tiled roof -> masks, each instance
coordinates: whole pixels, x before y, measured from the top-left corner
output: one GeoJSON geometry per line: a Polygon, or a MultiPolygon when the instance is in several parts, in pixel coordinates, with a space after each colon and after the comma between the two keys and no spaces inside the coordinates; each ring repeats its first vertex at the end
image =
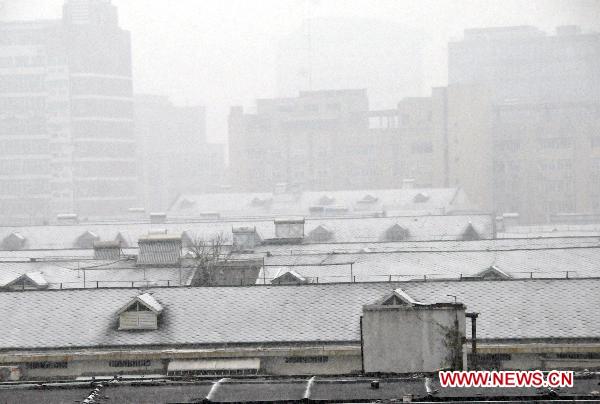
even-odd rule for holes
{"type": "Polygon", "coordinates": [[[140,293],[131,289],[99,289],[56,291],[12,292],[0,294],[0,316],[4,325],[0,330],[0,349],[156,345],[218,344],[300,342],[359,342],[359,320],[363,305],[372,303],[399,288],[416,300],[426,303],[449,302],[453,294],[472,311],[479,311],[478,338],[500,340],[507,339],[600,338],[600,294],[596,293],[600,285],[600,279],[577,280],[521,280],[517,281],[368,283],[291,286],[183,288],[161,288],[146,290],[164,307],[159,328],[153,331],[133,332],[117,331],[117,310],[140,293]]]}
{"type": "Polygon", "coordinates": [[[224,193],[193,195],[185,194],[179,196],[168,212],[169,216],[197,216],[205,212],[218,212],[223,217],[256,216],[302,215],[308,215],[312,207],[341,208],[348,214],[361,214],[385,211],[389,214],[443,214],[459,211],[473,210],[474,206],[469,201],[463,191],[458,188],[444,188],[414,189],[390,189],[339,191],[307,191],[295,194],[289,193],[279,194],[275,193],[224,193]],[[419,194],[428,195],[426,199],[418,198],[419,194]]]}
{"type": "MultiPolygon", "coordinates": [[[[14,227],[0,227],[0,238],[17,231],[27,239],[27,249],[70,249],[83,247],[77,241],[80,236],[86,235],[84,246],[91,248],[94,241],[125,240],[128,248],[137,246],[139,238],[158,228],[166,230],[168,235],[179,236],[185,232],[196,237],[209,238],[222,233],[230,244],[232,239],[232,229],[239,227],[256,227],[257,232],[264,238],[275,238],[275,225],[273,219],[246,219],[242,221],[214,221],[152,224],[148,223],[104,223],[69,225],[14,227]],[[98,239],[89,239],[90,233],[98,237],[98,239]]],[[[306,234],[319,226],[324,226],[334,234],[330,242],[378,242],[385,240],[385,230],[397,223],[411,231],[408,240],[450,240],[460,238],[470,221],[483,238],[490,238],[492,234],[491,215],[432,215],[430,216],[408,216],[373,218],[323,218],[306,220],[304,229],[306,234]]],[[[6,254],[0,251],[0,256],[6,254]]]]}
{"type": "Polygon", "coordinates": [[[146,268],[136,267],[133,260],[122,261],[118,262],[101,260],[72,260],[64,261],[52,260],[33,262],[0,262],[0,287],[6,284],[17,277],[27,273],[39,273],[48,283],[48,288],[53,289],[87,288],[100,287],[131,287],[133,282],[134,287],[153,286],[163,286],[190,285],[194,272],[194,268],[187,267],[179,268],[157,267],[146,268]]]}
{"type": "MultiPolygon", "coordinates": [[[[440,250],[417,249],[411,250],[399,248],[395,251],[372,251],[368,249],[364,251],[327,253],[320,252],[287,254],[283,251],[268,254],[264,258],[266,266],[258,276],[257,283],[262,284],[266,278],[267,282],[292,269],[313,282],[344,282],[348,281],[365,282],[396,280],[457,278],[477,275],[493,266],[513,278],[561,278],[570,277],[600,277],[600,247],[596,240],[591,245],[579,247],[558,245],[545,247],[542,243],[518,246],[518,242],[510,248],[502,249],[502,243],[498,249],[474,249],[478,243],[467,243],[462,247],[453,243],[454,251],[443,249],[440,243],[436,244],[440,250]]],[[[490,247],[487,242],[482,245],[490,247]]]]}

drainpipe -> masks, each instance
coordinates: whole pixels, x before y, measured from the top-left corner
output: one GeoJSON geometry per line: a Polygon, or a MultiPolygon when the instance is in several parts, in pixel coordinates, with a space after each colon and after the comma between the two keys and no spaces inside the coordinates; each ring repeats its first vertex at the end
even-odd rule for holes
{"type": "Polygon", "coordinates": [[[360,316],[360,343],[361,363],[361,373],[363,374],[365,373],[364,366],[364,359],[363,346],[364,348],[363,339],[363,316],[360,316]]]}
{"type": "Polygon", "coordinates": [[[472,366],[469,367],[476,370],[478,366],[477,355],[477,345],[476,324],[476,320],[479,314],[480,313],[474,312],[469,313],[465,313],[465,316],[471,319],[471,330],[472,360],[472,366]]]}

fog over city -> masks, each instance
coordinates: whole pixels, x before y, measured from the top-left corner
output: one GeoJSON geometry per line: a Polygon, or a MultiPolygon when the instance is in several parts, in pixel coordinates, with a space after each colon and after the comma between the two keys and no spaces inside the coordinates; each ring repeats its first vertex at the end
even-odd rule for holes
{"type": "Polygon", "coordinates": [[[160,403],[455,402],[495,399],[505,402],[597,401],[600,391],[600,0],[0,0],[0,403],[160,403]]]}
{"type": "MultiPolygon", "coordinates": [[[[549,0],[465,1],[328,0],[199,1],[193,0],[180,0],[173,2],[149,0],[113,0],[113,4],[118,7],[120,27],[131,31],[134,91],[168,95],[178,105],[205,105],[207,109],[208,138],[217,142],[227,143],[227,116],[230,105],[253,105],[254,99],[296,95],[297,91],[308,89],[300,86],[279,91],[277,80],[277,45],[286,36],[301,29],[307,19],[332,19],[367,20],[368,24],[377,25],[378,21],[398,24],[398,29],[407,32],[400,37],[389,39],[390,44],[408,44],[419,47],[424,58],[412,62],[419,67],[422,78],[417,93],[398,94],[402,97],[429,95],[431,87],[447,85],[447,44],[450,39],[461,39],[464,29],[499,26],[532,25],[546,31],[553,31],[556,26],[576,24],[584,30],[600,30],[600,8],[597,0],[549,0]]],[[[40,18],[60,18],[63,0],[2,0],[0,20],[28,20],[40,18]]],[[[356,77],[352,87],[363,88],[367,78],[356,77]]],[[[387,103],[376,108],[391,108],[395,104],[387,103]]],[[[324,84],[323,89],[339,88],[335,83],[330,87],[324,84]]]]}

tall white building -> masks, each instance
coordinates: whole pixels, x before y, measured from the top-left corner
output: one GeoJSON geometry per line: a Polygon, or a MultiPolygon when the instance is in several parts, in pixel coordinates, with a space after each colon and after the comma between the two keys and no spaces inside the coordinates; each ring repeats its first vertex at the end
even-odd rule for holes
{"type": "Polygon", "coordinates": [[[0,24],[0,190],[0,221],[15,223],[38,223],[50,221],[59,213],[77,213],[80,218],[87,218],[117,215],[136,204],[136,181],[135,140],[133,130],[133,113],[130,35],[118,26],[116,8],[107,0],[67,0],[63,10],[63,19],[25,22],[9,22],[0,24]]]}

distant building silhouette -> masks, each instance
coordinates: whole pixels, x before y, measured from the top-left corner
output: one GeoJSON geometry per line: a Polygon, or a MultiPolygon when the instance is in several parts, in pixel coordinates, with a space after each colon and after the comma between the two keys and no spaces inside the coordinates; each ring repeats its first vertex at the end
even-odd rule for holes
{"type": "Polygon", "coordinates": [[[136,204],[135,140],[133,134],[133,115],[130,34],[119,27],[116,8],[107,0],[68,0],[63,7],[63,19],[0,23],[0,30],[0,187],[3,191],[0,197],[0,220],[15,222],[41,222],[61,213],[78,213],[82,218],[116,215],[136,204]]]}
{"type": "Polygon", "coordinates": [[[558,27],[555,35],[549,35],[531,26],[466,30],[463,41],[449,43],[448,133],[450,186],[461,186],[482,206],[500,212],[518,212],[522,221],[528,223],[546,222],[559,213],[600,213],[600,192],[597,185],[600,180],[600,33],[581,33],[577,26],[558,27]]]}

